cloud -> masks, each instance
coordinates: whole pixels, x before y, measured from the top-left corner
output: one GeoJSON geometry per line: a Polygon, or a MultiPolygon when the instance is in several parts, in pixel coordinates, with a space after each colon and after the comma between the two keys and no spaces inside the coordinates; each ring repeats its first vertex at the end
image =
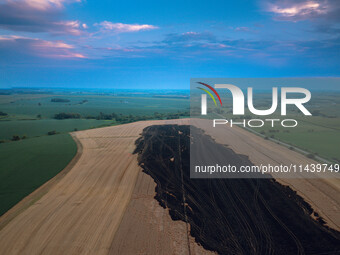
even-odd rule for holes
{"type": "Polygon", "coordinates": [[[87,58],[83,53],[77,52],[74,46],[59,40],[53,41],[43,40],[35,38],[17,36],[9,35],[5,36],[1,35],[0,38],[0,54],[11,54],[18,58],[28,56],[50,58],[58,58],[56,59],[71,58],[75,59],[80,58],[87,58]]]}
{"type": "Polygon", "coordinates": [[[53,9],[60,9],[64,7],[64,3],[81,2],[81,0],[5,0],[6,3],[13,6],[18,6],[20,5],[27,9],[32,9],[40,11],[45,11],[53,9]]]}
{"type": "MultiPolygon", "coordinates": [[[[63,42],[61,41],[48,41],[36,39],[33,39],[33,41],[32,46],[38,48],[38,50],[42,48],[45,49],[72,49],[75,47],[71,45],[63,42]]],[[[27,37],[26,40],[28,40],[27,37]]]]}
{"type": "Polygon", "coordinates": [[[80,35],[85,27],[80,26],[80,22],[76,20],[74,21],[65,21],[61,20],[62,12],[65,3],[78,2],[80,1],[52,0],[6,0],[4,1],[0,1],[0,28],[13,31],[36,32],[47,32],[53,34],[63,34],[80,35]]]}
{"type": "Polygon", "coordinates": [[[282,1],[274,0],[264,0],[263,4],[266,11],[272,13],[274,20],[292,22],[296,22],[300,21],[307,20],[311,22],[311,29],[306,30],[313,33],[322,34],[327,34],[330,36],[338,36],[340,31],[340,0],[280,0],[282,1]]]}
{"type": "Polygon", "coordinates": [[[205,42],[209,41],[213,41],[215,40],[215,36],[210,33],[206,32],[195,32],[189,31],[191,32],[179,33],[181,34],[175,33],[167,34],[164,40],[162,41],[165,43],[171,44],[176,43],[181,43],[194,42],[205,41],[205,42]]]}
{"type": "Polygon", "coordinates": [[[278,17],[284,20],[285,19],[301,20],[310,18],[314,16],[316,16],[327,13],[328,11],[328,6],[324,5],[321,5],[320,3],[313,1],[305,1],[307,2],[298,3],[286,6],[287,7],[276,5],[272,5],[269,10],[270,11],[278,15],[278,17]]]}
{"type": "Polygon", "coordinates": [[[231,47],[223,43],[218,43],[218,42],[216,43],[210,43],[202,44],[201,46],[202,48],[215,49],[222,49],[229,48],[231,47]]]}
{"type": "Polygon", "coordinates": [[[248,32],[252,30],[248,27],[237,27],[236,26],[235,31],[246,32],[248,32]]]}
{"type": "Polygon", "coordinates": [[[318,24],[312,31],[312,32],[323,33],[323,34],[336,35],[336,36],[340,34],[340,26],[336,24],[330,24],[325,23],[321,24],[318,24]]]}
{"type": "Polygon", "coordinates": [[[265,1],[265,9],[274,15],[274,19],[278,20],[289,21],[296,21],[316,19],[320,18],[327,19],[331,17],[337,16],[338,13],[339,15],[340,3],[338,0],[278,0],[274,0],[270,1],[265,1]]]}
{"type": "Polygon", "coordinates": [[[100,26],[104,30],[112,31],[118,33],[132,32],[136,32],[144,30],[150,30],[157,29],[158,27],[153,25],[143,24],[129,24],[117,23],[113,23],[108,21],[104,21],[98,24],[94,24],[100,26]]]}
{"type": "Polygon", "coordinates": [[[312,40],[301,38],[293,40],[293,39],[276,40],[260,38],[254,39],[235,39],[231,38],[227,39],[220,39],[214,36],[214,34],[203,32],[185,32],[187,33],[167,34],[163,40],[151,42],[145,42],[144,46],[140,41],[139,45],[131,48],[139,48],[139,55],[144,55],[148,57],[155,57],[155,56],[179,59],[197,59],[197,61],[213,60],[220,61],[231,61],[235,59],[246,61],[254,62],[265,65],[286,66],[296,61],[306,61],[306,66],[318,61],[318,59],[325,59],[330,58],[333,62],[337,60],[340,61],[339,56],[336,52],[339,47],[338,41],[324,40],[320,38],[316,40],[312,40]],[[322,52],[322,54],[317,54],[317,52],[322,52]]]}
{"type": "Polygon", "coordinates": [[[87,29],[87,25],[85,24],[80,25],[80,22],[77,20],[73,21],[61,21],[52,23],[49,28],[51,29],[47,30],[51,33],[58,34],[58,33],[75,35],[79,35],[83,33],[83,31],[79,28],[83,27],[81,28],[87,29]]]}

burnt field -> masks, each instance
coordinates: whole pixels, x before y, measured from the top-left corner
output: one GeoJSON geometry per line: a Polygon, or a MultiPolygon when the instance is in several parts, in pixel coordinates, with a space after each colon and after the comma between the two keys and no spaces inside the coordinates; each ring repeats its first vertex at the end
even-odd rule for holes
{"type": "MultiPolygon", "coordinates": [[[[162,207],[168,208],[173,220],[181,220],[187,223],[188,234],[192,235],[198,243],[208,250],[216,251],[220,254],[340,254],[340,233],[325,226],[323,221],[303,199],[287,186],[281,185],[273,179],[190,179],[190,142],[195,142],[190,140],[190,126],[184,125],[163,125],[161,126],[151,126],[144,129],[141,137],[136,142],[139,165],[156,181],[156,199],[162,207]]],[[[252,165],[246,156],[235,153],[222,145],[219,150],[232,162],[241,165],[252,165]]],[[[211,144],[216,143],[209,137],[203,134],[203,138],[211,144]]]]}

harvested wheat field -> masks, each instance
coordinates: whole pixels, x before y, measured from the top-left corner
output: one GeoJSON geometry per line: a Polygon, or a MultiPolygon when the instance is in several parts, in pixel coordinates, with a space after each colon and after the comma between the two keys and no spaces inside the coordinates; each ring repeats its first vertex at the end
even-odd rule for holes
{"type": "MultiPolygon", "coordinates": [[[[137,196],[147,192],[150,204],[157,208],[156,201],[153,201],[154,191],[154,185],[152,179],[141,172],[141,168],[137,165],[137,155],[132,155],[135,148],[135,141],[145,127],[153,124],[172,123],[189,123],[185,121],[175,121],[147,121],[112,127],[77,132],[75,136],[82,145],[82,155],[72,169],[60,180],[52,186],[44,196],[17,216],[0,230],[0,254],[107,254],[129,203],[132,195],[137,196]]],[[[158,219],[149,214],[149,221],[155,220],[150,226],[150,231],[155,230],[154,235],[161,240],[152,239],[136,226],[136,239],[145,240],[141,247],[135,247],[140,252],[159,254],[172,254],[177,251],[183,250],[185,255],[188,248],[188,243],[185,223],[181,222],[173,224],[169,214],[161,208],[154,211],[152,207],[148,207],[149,212],[157,213],[158,219]],[[151,246],[145,246],[146,242],[151,246]]],[[[20,209],[13,208],[1,218],[2,225],[7,222],[13,212],[17,213],[20,209]]],[[[21,207],[20,202],[16,207],[21,207]]],[[[197,246],[193,241],[192,246],[197,246]]],[[[193,249],[202,250],[198,247],[193,249]]]]}
{"type": "MultiPolygon", "coordinates": [[[[166,120],[162,121],[145,121],[122,125],[77,132],[73,134],[82,146],[82,152],[77,161],[67,173],[45,185],[44,191],[39,194],[40,199],[32,198],[33,205],[28,206],[29,196],[0,218],[0,254],[190,254],[214,254],[205,249],[190,235],[191,226],[183,220],[173,220],[169,213],[169,208],[163,208],[155,198],[155,179],[143,172],[142,167],[138,163],[138,155],[133,153],[136,147],[136,141],[146,127],[153,125],[175,124],[188,125],[190,120],[166,120]]],[[[255,164],[263,160],[286,163],[311,161],[303,156],[238,128],[225,127],[225,133],[220,137],[216,137],[217,142],[227,145],[237,153],[249,156],[249,160],[255,164]]],[[[287,179],[279,181],[290,185],[301,196],[322,216],[330,227],[340,230],[339,213],[340,199],[338,195],[340,184],[336,181],[316,179],[287,179]]]]}

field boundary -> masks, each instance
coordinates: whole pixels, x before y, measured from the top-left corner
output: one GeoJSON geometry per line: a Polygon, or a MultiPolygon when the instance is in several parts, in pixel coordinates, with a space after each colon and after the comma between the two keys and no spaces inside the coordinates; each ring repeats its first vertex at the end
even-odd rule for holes
{"type": "Polygon", "coordinates": [[[25,197],[9,210],[4,214],[0,218],[0,231],[12,220],[17,216],[23,212],[40,199],[55,185],[69,172],[78,161],[81,156],[83,151],[83,147],[81,143],[78,139],[73,133],[69,133],[72,138],[75,142],[77,146],[77,151],[75,155],[65,168],[59,172],[59,173],[43,184],[31,193],[25,197]]]}

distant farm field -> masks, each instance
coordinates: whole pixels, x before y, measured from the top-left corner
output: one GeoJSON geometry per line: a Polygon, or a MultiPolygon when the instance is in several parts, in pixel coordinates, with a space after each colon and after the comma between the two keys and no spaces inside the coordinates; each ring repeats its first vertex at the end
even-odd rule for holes
{"type": "Polygon", "coordinates": [[[306,122],[301,119],[295,118],[299,123],[297,127],[293,128],[284,128],[280,126],[272,128],[268,126],[260,128],[252,128],[254,131],[259,132],[267,137],[274,138],[302,149],[308,152],[313,153],[327,159],[335,161],[340,161],[340,129],[335,128],[340,126],[340,120],[339,118],[329,121],[325,118],[325,121],[319,118],[310,117],[311,121],[306,122]]]}
{"type": "Polygon", "coordinates": [[[76,144],[69,134],[59,134],[61,135],[45,136],[18,141],[0,144],[0,216],[8,210],[22,199],[61,171],[72,159],[76,153],[77,149],[76,144]]]}
{"type": "Polygon", "coordinates": [[[96,116],[101,112],[108,114],[114,113],[128,115],[149,115],[154,114],[154,112],[164,113],[188,110],[189,106],[189,100],[180,98],[160,98],[149,96],[142,97],[136,96],[129,96],[89,95],[68,95],[56,95],[34,96],[31,98],[18,95],[0,99],[0,110],[9,114],[11,118],[19,119],[36,118],[37,115],[41,115],[42,118],[53,118],[55,114],[62,112],[73,113],[79,113],[83,117],[92,116],[96,116]],[[50,100],[57,98],[68,100],[70,102],[53,102],[50,100]]]}
{"type": "Polygon", "coordinates": [[[44,119],[40,120],[18,120],[0,121],[0,140],[7,140],[11,139],[14,135],[23,136],[27,136],[28,138],[45,135],[50,131],[54,130],[59,133],[71,132],[75,130],[81,130],[93,128],[98,127],[104,125],[109,125],[112,121],[99,120],[73,119],[59,120],[51,119],[44,119]]]}

